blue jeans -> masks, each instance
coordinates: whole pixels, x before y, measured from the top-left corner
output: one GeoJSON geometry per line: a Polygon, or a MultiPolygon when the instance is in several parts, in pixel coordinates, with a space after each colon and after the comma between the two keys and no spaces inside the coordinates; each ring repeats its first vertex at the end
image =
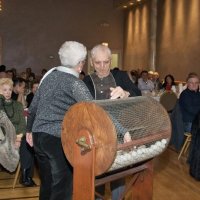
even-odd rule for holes
{"type": "Polygon", "coordinates": [[[39,200],[72,200],[72,183],[73,179],[72,172],[72,168],[65,156],[62,147],[61,142],[61,138],[56,137],[46,133],[40,132],[36,132],[38,133],[33,133],[33,138],[34,148],[39,167],[41,182],[39,200]]]}

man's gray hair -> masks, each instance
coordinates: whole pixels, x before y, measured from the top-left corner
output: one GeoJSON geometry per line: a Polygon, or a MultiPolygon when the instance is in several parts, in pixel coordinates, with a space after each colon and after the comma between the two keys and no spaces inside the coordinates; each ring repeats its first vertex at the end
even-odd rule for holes
{"type": "Polygon", "coordinates": [[[87,53],[86,47],[82,44],[75,41],[66,41],[60,48],[58,53],[59,55],[62,66],[63,66],[71,68],[75,67],[80,62],[85,60],[87,53]]]}
{"type": "Polygon", "coordinates": [[[93,59],[96,55],[98,51],[106,52],[107,53],[109,58],[111,58],[112,54],[111,55],[111,51],[107,46],[100,44],[95,46],[94,46],[92,50],[91,51],[91,56],[93,59]]]}

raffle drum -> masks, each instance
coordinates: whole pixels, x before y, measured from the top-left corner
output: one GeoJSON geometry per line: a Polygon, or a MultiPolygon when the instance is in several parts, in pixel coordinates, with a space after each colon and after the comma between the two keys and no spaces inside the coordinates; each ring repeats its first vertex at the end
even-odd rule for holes
{"type": "Polygon", "coordinates": [[[171,125],[168,114],[159,102],[150,97],[133,97],[123,100],[119,99],[115,100],[102,100],[86,102],[81,102],[74,105],[69,109],[65,116],[63,121],[61,138],[64,151],[67,158],[74,169],[73,192],[73,200],[93,200],[95,195],[95,186],[101,185],[114,180],[128,176],[132,177],[124,192],[119,199],[123,199],[128,190],[132,189],[132,199],[148,200],[152,199],[153,175],[152,158],[159,155],[166,149],[170,139],[171,133],[171,125]],[[124,142],[124,134],[130,134],[131,138],[130,142],[124,142]]]}

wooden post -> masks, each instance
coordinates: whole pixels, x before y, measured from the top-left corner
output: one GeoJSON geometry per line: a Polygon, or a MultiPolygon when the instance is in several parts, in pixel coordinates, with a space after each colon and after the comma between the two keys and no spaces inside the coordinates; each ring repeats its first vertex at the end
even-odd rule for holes
{"type": "Polygon", "coordinates": [[[79,144],[74,143],[74,166],[73,187],[73,200],[79,200],[83,199],[88,200],[94,200],[95,186],[94,164],[95,156],[95,147],[90,142],[91,137],[88,131],[84,130],[83,130],[79,132],[80,138],[80,142],[79,144]],[[85,140],[85,144],[82,144],[85,146],[81,146],[82,141],[85,140]],[[88,148],[87,150],[87,146],[88,144],[88,148]]]}
{"type": "Polygon", "coordinates": [[[141,172],[139,172],[140,174],[136,181],[133,185],[132,190],[132,200],[152,200],[153,194],[153,160],[150,161],[146,163],[147,167],[147,169],[141,172]]]}

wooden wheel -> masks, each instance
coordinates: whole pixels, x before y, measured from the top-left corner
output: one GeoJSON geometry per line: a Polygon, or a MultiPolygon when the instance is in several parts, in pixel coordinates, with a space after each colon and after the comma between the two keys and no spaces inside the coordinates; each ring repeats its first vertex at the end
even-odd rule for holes
{"type": "Polygon", "coordinates": [[[99,106],[94,103],[90,102],[83,102],[75,104],[71,107],[65,115],[62,126],[62,133],[61,138],[64,151],[67,158],[73,167],[73,160],[76,159],[73,150],[73,146],[76,142],[76,140],[80,138],[80,133],[84,131],[88,132],[91,136],[93,142],[92,142],[96,149],[95,162],[95,176],[99,175],[107,171],[110,167],[114,161],[117,148],[117,137],[115,127],[112,122],[108,114],[99,106]]]}

